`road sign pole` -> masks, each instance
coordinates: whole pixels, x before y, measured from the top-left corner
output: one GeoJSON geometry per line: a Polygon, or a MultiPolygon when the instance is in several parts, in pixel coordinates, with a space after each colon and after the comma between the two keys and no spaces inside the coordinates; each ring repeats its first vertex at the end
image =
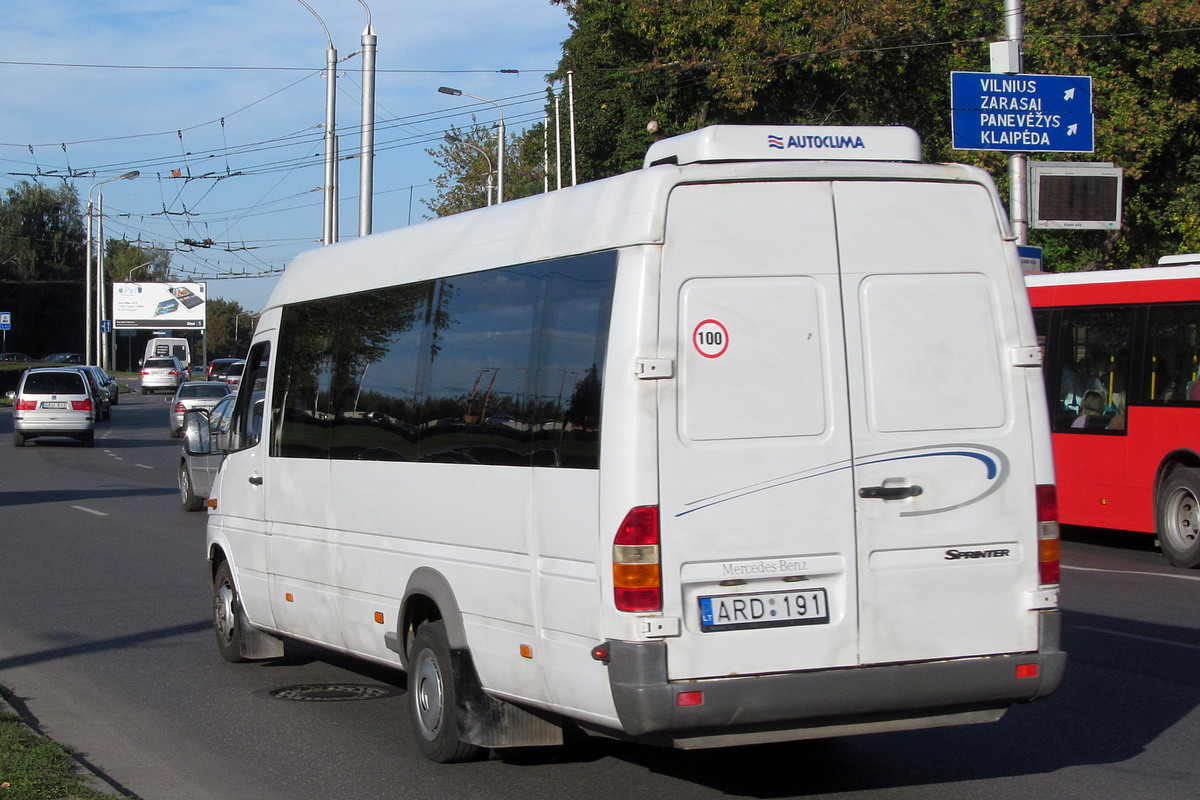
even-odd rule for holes
{"type": "MultiPolygon", "coordinates": [[[[1010,220],[1018,245],[1028,245],[1029,215],[1029,189],[1027,177],[1028,155],[1024,153],[1013,153],[1009,159],[1010,197],[1010,220]]],[[[1023,7],[1022,0],[1005,0],[1005,26],[1006,40],[1015,43],[1015,64],[1007,64],[1007,69],[1015,70],[1014,74],[1023,73],[1023,7]]]]}

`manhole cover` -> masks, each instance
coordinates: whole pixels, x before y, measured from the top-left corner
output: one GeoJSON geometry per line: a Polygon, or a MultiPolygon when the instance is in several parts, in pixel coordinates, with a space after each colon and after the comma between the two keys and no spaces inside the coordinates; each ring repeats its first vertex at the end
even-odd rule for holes
{"type": "Polygon", "coordinates": [[[292,701],[315,702],[351,701],[377,699],[391,696],[397,693],[395,689],[380,685],[346,684],[305,684],[270,690],[266,695],[276,699],[292,701]]]}

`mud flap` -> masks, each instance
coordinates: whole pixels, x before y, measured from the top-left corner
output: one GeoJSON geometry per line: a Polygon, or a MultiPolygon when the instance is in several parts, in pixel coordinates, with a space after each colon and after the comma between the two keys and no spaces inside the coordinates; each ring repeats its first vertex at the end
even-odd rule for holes
{"type": "Polygon", "coordinates": [[[562,745],[563,731],[561,725],[534,712],[488,695],[482,690],[469,650],[452,650],[451,655],[457,705],[455,712],[459,738],[465,742],[487,748],[499,748],[562,745]]]}

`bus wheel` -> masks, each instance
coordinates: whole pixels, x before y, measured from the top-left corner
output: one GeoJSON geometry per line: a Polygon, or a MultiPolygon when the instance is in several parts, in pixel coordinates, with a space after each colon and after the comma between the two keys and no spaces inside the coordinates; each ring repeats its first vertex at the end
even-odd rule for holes
{"type": "Polygon", "coordinates": [[[235,663],[244,661],[241,644],[241,627],[239,623],[238,599],[228,562],[222,561],[215,574],[213,585],[213,608],[217,645],[222,658],[228,662],[235,663]]]}
{"type": "Polygon", "coordinates": [[[1162,490],[1162,503],[1159,511],[1158,532],[1160,546],[1171,564],[1179,567],[1190,568],[1200,565],[1200,469],[1177,469],[1168,478],[1162,490]]]}
{"type": "Polygon", "coordinates": [[[410,698],[410,719],[415,739],[423,754],[432,761],[439,763],[450,763],[472,760],[480,750],[477,746],[463,741],[459,738],[455,715],[456,697],[449,645],[443,622],[424,623],[418,630],[414,638],[408,678],[408,694],[410,698]]]}

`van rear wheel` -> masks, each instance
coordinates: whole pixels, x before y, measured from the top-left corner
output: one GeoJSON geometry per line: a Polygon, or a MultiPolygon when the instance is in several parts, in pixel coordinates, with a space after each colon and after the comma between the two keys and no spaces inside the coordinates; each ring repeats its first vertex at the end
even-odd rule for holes
{"type": "Polygon", "coordinates": [[[1178,567],[1191,568],[1200,565],[1200,469],[1176,469],[1168,478],[1163,487],[1158,517],[1158,534],[1160,546],[1171,564],[1178,567]]]}
{"type": "Polygon", "coordinates": [[[480,747],[460,740],[455,713],[457,698],[448,639],[442,621],[423,623],[414,637],[408,677],[408,689],[411,726],[418,746],[426,757],[437,763],[451,763],[471,760],[478,754],[480,747]]]}

